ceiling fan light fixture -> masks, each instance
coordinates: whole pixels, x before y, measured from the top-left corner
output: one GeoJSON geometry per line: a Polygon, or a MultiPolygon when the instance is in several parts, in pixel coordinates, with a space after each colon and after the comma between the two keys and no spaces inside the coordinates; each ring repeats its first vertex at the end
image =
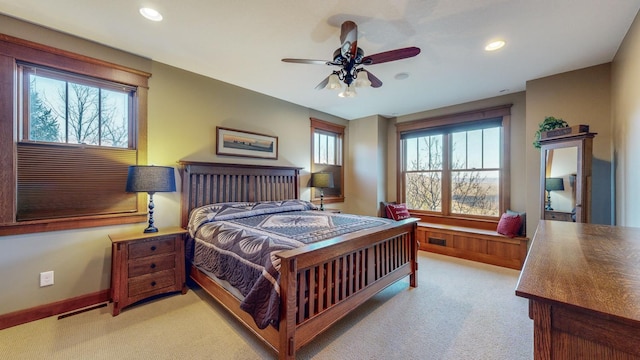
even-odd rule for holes
{"type": "Polygon", "coordinates": [[[382,81],[372,74],[360,67],[390,62],[415,57],[422,51],[416,47],[409,47],[392,50],[366,56],[364,51],[357,46],[358,29],[356,24],[352,21],[346,21],[341,24],[340,38],[341,46],[335,50],[331,61],[306,59],[284,58],[281,60],[288,63],[315,64],[336,66],[340,68],[334,71],[315,86],[315,90],[330,89],[341,90],[339,97],[352,97],[356,96],[355,87],[367,87],[378,88],[383,85],[382,81]],[[348,86],[342,91],[342,83],[348,86]]]}
{"type": "Polygon", "coordinates": [[[369,87],[371,86],[371,82],[368,78],[368,73],[363,70],[358,72],[358,75],[355,81],[355,86],[358,87],[369,87]]]}
{"type": "Polygon", "coordinates": [[[341,85],[338,75],[334,74],[332,74],[329,76],[329,80],[327,84],[326,88],[332,90],[341,90],[342,86],[341,85]]]}
{"type": "Polygon", "coordinates": [[[355,87],[351,85],[348,85],[345,90],[339,93],[338,95],[339,97],[348,98],[352,98],[356,96],[357,94],[355,90],[355,87]]]}
{"type": "Polygon", "coordinates": [[[140,14],[144,17],[152,21],[156,21],[157,22],[162,21],[163,17],[157,10],[151,8],[145,7],[143,7],[139,9],[140,14]]]}

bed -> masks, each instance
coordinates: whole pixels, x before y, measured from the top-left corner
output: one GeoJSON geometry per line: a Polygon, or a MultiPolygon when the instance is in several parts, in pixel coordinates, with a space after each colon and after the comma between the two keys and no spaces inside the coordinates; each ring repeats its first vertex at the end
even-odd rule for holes
{"type": "MultiPolygon", "coordinates": [[[[279,264],[278,309],[276,322],[268,326],[257,323],[254,315],[242,309],[244,302],[232,290],[210,277],[210,273],[188,262],[190,278],[201,287],[278,354],[278,359],[295,359],[296,350],[308,343],[316,336],[380,291],[395,282],[408,276],[411,288],[417,286],[417,264],[416,219],[396,221],[383,220],[378,226],[365,228],[279,252],[273,254],[279,264]]],[[[217,204],[236,202],[242,203],[271,202],[283,203],[287,200],[299,199],[300,179],[300,168],[290,167],[247,165],[180,161],[182,183],[181,206],[181,219],[183,227],[188,228],[190,215],[194,209],[206,207],[220,208],[217,204]]],[[[317,211],[308,215],[321,215],[317,211]]]]}

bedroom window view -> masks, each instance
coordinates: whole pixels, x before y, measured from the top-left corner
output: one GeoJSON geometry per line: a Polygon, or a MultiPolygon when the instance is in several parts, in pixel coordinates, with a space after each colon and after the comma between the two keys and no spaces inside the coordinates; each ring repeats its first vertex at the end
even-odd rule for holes
{"type": "Polygon", "coordinates": [[[0,233],[31,233],[53,230],[65,230],[119,224],[137,223],[147,218],[145,201],[142,197],[125,191],[128,166],[146,162],[147,96],[149,73],[58,49],[13,38],[8,36],[3,39],[3,60],[0,64],[0,79],[6,99],[0,105],[2,132],[8,142],[2,142],[4,152],[15,155],[0,157],[1,168],[9,170],[0,186],[2,194],[11,194],[0,208],[0,233]]]}
{"type": "Polygon", "coordinates": [[[412,138],[405,140],[405,170],[406,196],[407,206],[411,209],[415,209],[440,212],[442,208],[442,186],[443,164],[443,154],[442,150],[443,142],[443,135],[435,135],[412,138]]]}
{"type": "Polygon", "coordinates": [[[410,209],[441,213],[447,215],[453,214],[495,217],[499,216],[500,184],[500,127],[459,131],[454,130],[446,133],[418,135],[413,137],[409,136],[403,138],[405,195],[406,203],[410,209]]]}
{"type": "Polygon", "coordinates": [[[335,165],[341,165],[341,157],[338,156],[341,139],[334,134],[318,131],[314,134],[314,161],[316,164],[335,165]]]}
{"type": "Polygon", "coordinates": [[[134,102],[137,88],[92,77],[25,63],[18,62],[18,100],[21,111],[18,119],[20,140],[17,144],[17,188],[16,221],[24,221],[135,213],[137,209],[137,195],[123,191],[128,166],[137,164],[137,142],[131,129],[135,129],[134,102]]]}
{"type": "Polygon", "coordinates": [[[24,85],[28,103],[28,111],[25,117],[23,139],[38,142],[43,142],[90,145],[123,148],[129,148],[130,142],[129,126],[131,117],[132,90],[124,86],[97,82],[91,79],[86,79],[64,73],[23,65],[24,85]]]}

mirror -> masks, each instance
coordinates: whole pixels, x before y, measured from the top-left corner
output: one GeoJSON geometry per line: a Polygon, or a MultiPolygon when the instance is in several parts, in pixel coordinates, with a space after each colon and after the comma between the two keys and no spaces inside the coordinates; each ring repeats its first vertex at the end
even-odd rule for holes
{"type": "Polygon", "coordinates": [[[590,222],[590,207],[591,195],[590,190],[592,154],[592,140],[596,133],[582,133],[574,135],[562,136],[541,140],[541,185],[540,189],[541,203],[541,219],[574,222],[590,222]]]}
{"type": "Polygon", "coordinates": [[[580,210],[576,208],[576,176],[578,172],[578,146],[570,146],[568,147],[561,147],[545,150],[544,175],[544,214],[543,218],[547,220],[570,221],[576,222],[576,212],[580,210]]]}
{"type": "Polygon", "coordinates": [[[578,150],[576,146],[572,147],[551,149],[547,151],[546,158],[545,185],[546,196],[545,203],[545,210],[567,213],[573,213],[576,206],[576,199],[575,180],[578,169],[578,150]]]}

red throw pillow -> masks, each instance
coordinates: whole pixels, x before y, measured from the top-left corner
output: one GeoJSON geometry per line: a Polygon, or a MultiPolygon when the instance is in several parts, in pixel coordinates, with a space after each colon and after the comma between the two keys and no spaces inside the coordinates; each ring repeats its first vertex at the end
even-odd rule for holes
{"type": "Polygon", "coordinates": [[[497,232],[508,237],[512,238],[518,236],[522,222],[521,217],[517,215],[510,215],[506,214],[502,214],[497,227],[497,232]]]}
{"type": "Polygon", "coordinates": [[[410,217],[410,215],[407,209],[405,204],[404,203],[402,204],[387,204],[386,209],[387,217],[396,220],[396,221],[408,218],[410,217]]]}

